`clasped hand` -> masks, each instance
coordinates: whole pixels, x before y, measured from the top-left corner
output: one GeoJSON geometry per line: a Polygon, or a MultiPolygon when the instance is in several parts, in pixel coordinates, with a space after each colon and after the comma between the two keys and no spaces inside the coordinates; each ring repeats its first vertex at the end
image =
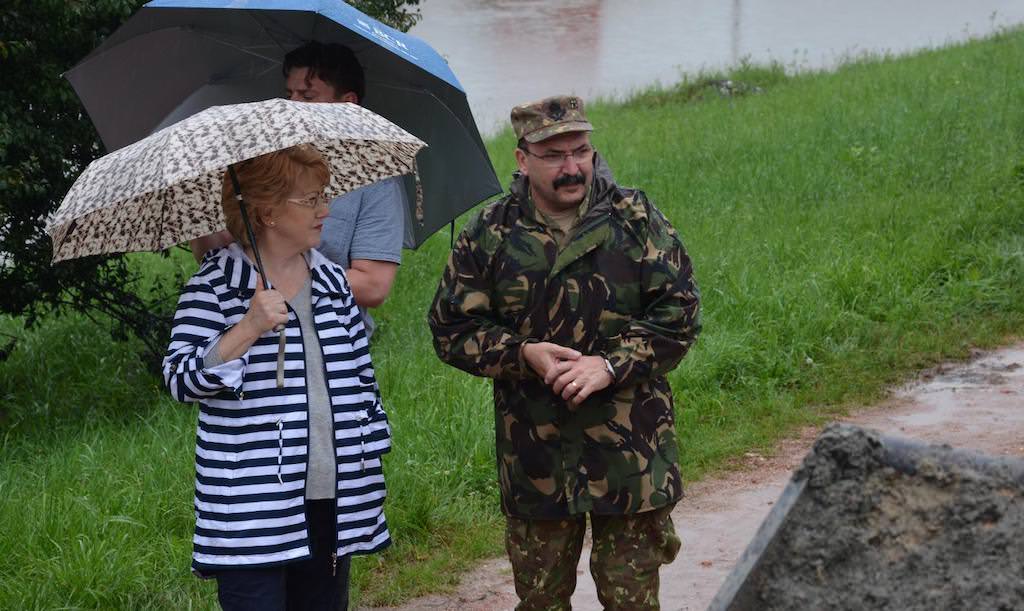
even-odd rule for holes
{"type": "Polygon", "coordinates": [[[604,358],[597,356],[586,356],[575,350],[547,342],[524,344],[522,349],[525,362],[541,377],[550,388],[568,402],[570,408],[574,409],[594,393],[604,389],[612,383],[612,377],[606,366],[604,358]]]}

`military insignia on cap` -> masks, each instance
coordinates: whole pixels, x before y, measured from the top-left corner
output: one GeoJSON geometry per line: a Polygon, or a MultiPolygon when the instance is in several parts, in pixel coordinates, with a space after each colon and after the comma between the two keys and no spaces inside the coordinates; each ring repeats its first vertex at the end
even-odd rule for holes
{"type": "Polygon", "coordinates": [[[555,121],[559,121],[566,115],[566,111],[558,101],[551,101],[546,108],[546,113],[549,118],[555,121]]]}
{"type": "Polygon", "coordinates": [[[560,95],[520,105],[513,108],[510,117],[515,135],[529,142],[534,143],[558,134],[580,131],[592,131],[593,128],[584,115],[584,102],[579,96],[560,95]]]}

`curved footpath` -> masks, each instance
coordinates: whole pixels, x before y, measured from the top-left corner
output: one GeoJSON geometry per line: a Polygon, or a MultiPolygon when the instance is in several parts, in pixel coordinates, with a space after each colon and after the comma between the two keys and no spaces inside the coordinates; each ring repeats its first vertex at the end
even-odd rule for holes
{"type": "MultiPolygon", "coordinates": [[[[1024,456],[1024,342],[997,351],[977,354],[971,362],[943,365],[923,373],[917,382],[894,390],[890,399],[846,417],[841,420],[890,434],[980,451],[995,456],[1024,456]]],[[[683,549],[674,563],[662,569],[661,604],[665,611],[694,611],[706,608],[818,434],[819,428],[808,427],[796,438],[782,442],[771,457],[748,452],[735,470],[688,486],[686,497],[676,508],[672,516],[683,541],[683,549]]],[[[487,611],[513,609],[517,601],[507,560],[503,558],[489,560],[465,576],[454,594],[423,597],[388,611],[436,610],[487,611]]],[[[590,550],[585,548],[572,608],[581,611],[600,610],[592,581],[586,568],[590,550]]]]}

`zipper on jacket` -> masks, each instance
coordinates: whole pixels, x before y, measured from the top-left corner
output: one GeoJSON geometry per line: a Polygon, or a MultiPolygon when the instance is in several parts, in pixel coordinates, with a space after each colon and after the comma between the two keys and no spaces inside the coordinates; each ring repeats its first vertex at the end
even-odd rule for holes
{"type": "MultiPolygon", "coordinates": [[[[332,441],[335,485],[333,503],[335,520],[333,529],[335,537],[334,551],[332,555],[332,576],[336,576],[338,549],[340,542],[338,532],[338,519],[339,515],[338,508],[339,496],[338,492],[339,482],[337,447],[337,433],[334,427],[334,403],[329,382],[329,374],[326,367],[326,359],[316,322],[316,307],[311,290],[311,311],[313,326],[317,339],[317,346],[321,353],[321,361],[324,379],[324,384],[327,390],[329,407],[331,415],[331,422],[332,428],[331,433],[332,441]]],[[[351,300],[350,313],[359,306],[355,306],[354,295],[350,294],[351,300]]],[[[307,382],[307,448],[308,446],[308,386],[307,382]]],[[[331,309],[334,310],[333,299],[331,309]]],[[[305,354],[305,346],[303,346],[303,354],[305,354]]]]}
{"type": "MultiPolygon", "coordinates": [[[[364,439],[364,429],[368,427],[370,423],[370,410],[368,409],[363,412],[360,422],[359,432],[360,436],[360,472],[365,474],[365,459],[366,453],[364,439]]],[[[378,400],[376,391],[374,394],[374,401],[378,400]]],[[[377,406],[375,403],[373,407],[377,406]]]]}
{"type": "MultiPolygon", "coordinates": [[[[303,517],[307,533],[307,545],[310,551],[310,559],[312,555],[312,543],[309,536],[311,529],[306,495],[308,484],[308,478],[309,458],[311,443],[309,408],[309,382],[305,354],[306,350],[304,334],[302,332],[302,323],[295,313],[295,321],[299,328],[299,340],[302,350],[304,387],[306,399],[306,462],[303,471],[303,517]]],[[[312,288],[311,290],[311,313],[314,330],[316,330],[315,315],[315,309],[312,304],[312,288]]],[[[286,307],[290,313],[295,312],[287,302],[286,307]]]]}
{"type": "MultiPolygon", "coordinates": [[[[283,467],[283,423],[284,417],[282,416],[276,423],[279,435],[278,440],[279,449],[278,458],[278,465],[277,476],[279,483],[283,485],[282,469],[283,467]]],[[[286,309],[289,313],[289,321],[285,323],[285,327],[294,319],[296,324],[300,324],[297,317],[291,307],[285,302],[286,309]]],[[[299,337],[301,342],[301,325],[299,337]]],[[[307,439],[308,437],[308,422],[307,424],[307,439]]]]}
{"type": "MultiPolygon", "coordinates": [[[[308,484],[309,457],[311,449],[311,424],[309,404],[309,378],[307,370],[307,365],[305,339],[302,327],[302,323],[298,316],[294,311],[290,304],[285,304],[290,314],[294,314],[294,320],[299,329],[298,337],[300,345],[302,349],[302,356],[303,364],[302,368],[306,403],[306,463],[303,471],[304,485],[303,490],[304,502],[308,484]]],[[[313,326],[315,331],[315,316],[311,305],[311,316],[313,316],[313,326]]]]}

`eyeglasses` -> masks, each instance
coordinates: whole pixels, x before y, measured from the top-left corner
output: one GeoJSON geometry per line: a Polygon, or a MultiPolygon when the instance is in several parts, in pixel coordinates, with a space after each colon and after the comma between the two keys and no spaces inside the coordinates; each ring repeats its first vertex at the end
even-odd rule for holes
{"type": "Polygon", "coordinates": [[[286,201],[293,204],[310,209],[314,209],[322,205],[326,207],[329,203],[329,200],[325,192],[321,191],[302,198],[288,198],[286,201]]]}
{"type": "Polygon", "coordinates": [[[565,152],[561,151],[554,151],[539,155],[532,152],[525,147],[521,148],[525,153],[539,159],[543,164],[552,168],[557,168],[562,166],[570,156],[576,164],[582,164],[591,160],[595,149],[589,145],[584,145],[574,150],[565,152]]]}

